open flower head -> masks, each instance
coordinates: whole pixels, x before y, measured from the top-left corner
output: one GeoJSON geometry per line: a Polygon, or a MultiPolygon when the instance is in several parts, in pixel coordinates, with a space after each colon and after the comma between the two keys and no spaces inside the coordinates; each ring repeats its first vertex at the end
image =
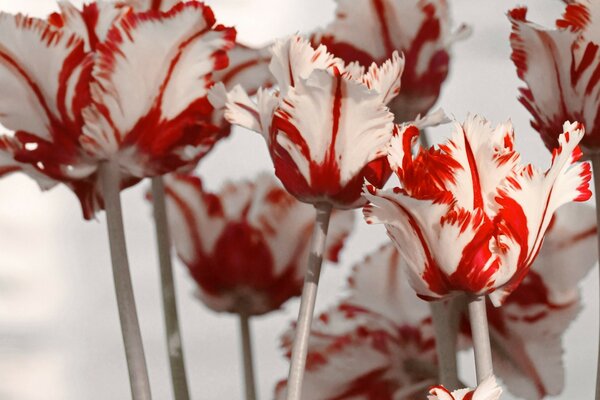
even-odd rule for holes
{"type": "Polygon", "coordinates": [[[60,12],[53,14],[46,20],[0,13],[0,123],[14,132],[13,146],[1,150],[18,164],[29,164],[41,174],[70,186],[81,200],[85,216],[89,219],[102,204],[96,177],[98,165],[104,161],[118,161],[123,177],[121,187],[129,186],[144,177],[158,175],[183,167],[208,151],[219,137],[219,129],[211,123],[212,107],[206,97],[212,82],[212,73],[229,65],[226,51],[234,45],[235,31],[216,24],[212,11],[200,2],[179,3],[167,11],[137,12],[127,5],[108,2],[97,2],[86,5],[80,10],[67,2],[60,2],[60,12]]]}
{"type": "Polygon", "coordinates": [[[451,392],[442,386],[436,386],[430,389],[430,395],[428,396],[428,400],[499,400],[502,393],[502,388],[496,383],[496,378],[492,375],[482,382],[474,389],[462,389],[451,392]]]}
{"type": "Polygon", "coordinates": [[[519,77],[527,86],[521,89],[520,100],[532,116],[532,126],[537,130],[548,147],[553,149],[563,121],[576,120],[584,124],[586,132],[581,144],[585,151],[598,151],[600,147],[600,80],[597,72],[600,65],[600,32],[596,27],[600,18],[600,4],[594,1],[579,0],[568,2],[563,17],[557,20],[555,29],[549,29],[528,21],[526,7],[515,8],[507,14],[512,24],[511,42],[512,56],[519,77]]]}
{"type": "Polygon", "coordinates": [[[383,62],[392,56],[395,51],[401,52],[406,59],[402,82],[402,90],[397,97],[390,102],[390,108],[395,115],[397,121],[407,122],[413,120],[419,115],[425,115],[437,100],[442,85],[448,75],[451,45],[458,39],[465,36],[469,31],[464,25],[452,32],[447,1],[441,0],[337,0],[336,16],[333,22],[313,36],[312,42],[325,44],[331,53],[348,63],[357,62],[364,66],[383,62]]]}
{"type": "MultiPolygon", "coordinates": [[[[262,173],[254,182],[247,181],[226,184],[219,193],[211,193],[204,189],[199,178],[186,175],[170,175],[166,181],[167,205],[171,233],[177,253],[198,285],[198,294],[207,306],[218,312],[233,312],[255,315],[263,314],[277,309],[290,298],[300,294],[308,255],[310,238],[314,222],[314,209],[296,200],[277,184],[274,177],[262,173]]],[[[338,255],[353,226],[353,216],[351,212],[333,212],[325,256],[332,261],[337,261],[338,255]]]]}
{"type": "Polygon", "coordinates": [[[371,203],[363,209],[367,223],[385,223],[389,235],[407,261],[411,284],[420,297],[430,300],[444,298],[455,292],[464,292],[474,295],[489,294],[494,305],[499,305],[515,289],[525,276],[538,253],[554,212],[563,204],[573,201],[584,201],[590,198],[589,182],[591,175],[589,163],[577,163],[582,151],[576,146],[584,134],[582,125],[566,123],[553,154],[551,167],[544,172],[531,165],[521,165],[513,145],[514,135],[511,124],[506,123],[493,128],[490,123],[478,116],[470,116],[463,125],[456,123],[451,139],[437,148],[421,149],[416,156],[412,155],[411,147],[420,132],[412,125],[400,126],[389,147],[389,161],[400,182],[400,186],[390,190],[383,190],[367,185],[365,195],[371,203]]]}
{"type": "Polygon", "coordinates": [[[285,40],[278,41],[272,48],[271,72],[279,88],[278,92],[258,91],[256,103],[239,86],[227,94],[222,88],[211,91],[211,101],[216,107],[226,105],[225,117],[231,122],[261,133],[265,139],[274,163],[276,174],[289,192],[301,201],[311,203],[327,202],[338,208],[354,208],[365,203],[360,194],[364,178],[381,187],[391,173],[385,160],[387,145],[393,132],[393,116],[386,106],[399,92],[404,61],[396,52],[382,65],[371,64],[367,70],[355,63],[347,64],[330,54],[325,46],[313,48],[308,41],[298,36],[293,36],[285,40]]]}

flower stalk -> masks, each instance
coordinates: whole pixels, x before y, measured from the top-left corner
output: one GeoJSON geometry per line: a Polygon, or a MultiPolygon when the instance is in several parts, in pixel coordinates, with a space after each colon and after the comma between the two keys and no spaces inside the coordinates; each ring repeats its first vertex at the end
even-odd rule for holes
{"type": "Polygon", "coordinates": [[[288,379],[287,394],[287,400],[300,400],[308,347],[308,342],[314,311],[322,262],[326,241],[327,234],[332,207],[330,203],[315,203],[316,215],[316,221],[313,231],[311,241],[311,246],[306,274],[302,294],[300,307],[293,347],[292,348],[291,361],[288,379]]]}
{"type": "Polygon", "coordinates": [[[477,383],[480,384],[493,374],[493,368],[491,350],[487,317],[486,312],[486,300],[485,296],[478,296],[471,299],[468,304],[469,315],[475,356],[477,383]]]}
{"type": "Polygon", "coordinates": [[[190,400],[189,391],[187,381],[178,314],[176,295],[171,257],[171,246],[166,207],[164,183],[162,176],[158,176],[151,179],[154,219],[160,269],[161,289],[166,336],[174,398],[176,400],[190,400]]]}
{"type": "Polygon", "coordinates": [[[458,379],[458,375],[456,353],[456,344],[458,332],[458,325],[454,322],[458,319],[453,314],[454,310],[452,304],[455,299],[451,299],[448,306],[442,301],[429,302],[431,313],[435,336],[436,349],[438,362],[438,382],[448,389],[453,390],[457,389],[461,387],[458,379]]]}
{"type": "Polygon", "coordinates": [[[251,334],[249,320],[249,315],[242,313],[239,314],[240,324],[240,328],[243,358],[244,371],[245,393],[245,400],[256,400],[256,392],[253,359],[251,334]]]}
{"type": "Polygon", "coordinates": [[[132,285],[126,246],[120,197],[120,173],[118,164],[113,161],[107,161],[100,164],[99,173],[104,197],[108,232],[116,295],[120,321],[129,373],[132,397],[133,400],[151,400],[150,387],[141,334],[136,308],[132,285]]]}

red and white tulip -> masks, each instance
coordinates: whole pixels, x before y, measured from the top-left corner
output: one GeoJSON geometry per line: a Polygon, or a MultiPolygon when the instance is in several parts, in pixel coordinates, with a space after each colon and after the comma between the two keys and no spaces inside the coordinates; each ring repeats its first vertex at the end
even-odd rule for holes
{"type": "Polygon", "coordinates": [[[470,116],[464,124],[455,124],[452,138],[437,148],[420,149],[416,157],[412,155],[412,145],[420,132],[412,125],[401,126],[389,146],[389,162],[399,179],[400,186],[390,190],[381,190],[368,185],[364,194],[371,203],[363,209],[367,223],[384,223],[392,239],[407,262],[411,284],[419,296],[428,300],[445,298],[458,291],[477,296],[489,294],[493,303],[498,306],[514,290],[527,274],[541,247],[545,233],[556,210],[562,205],[572,201],[584,201],[590,198],[589,182],[591,175],[589,163],[577,163],[582,154],[577,145],[584,135],[582,125],[565,123],[563,133],[559,136],[558,147],[553,151],[552,166],[545,172],[530,165],[520,165],[519,154],[513,149],[514,135],[510,122],[494,127],[482,117],[470,116]]]}
{"type": "MultiPolygon", "coordinates": [[[[290,298],[300,294],[308,255],[310,238],[314,220],[314,212],[311,206],[300,203],[277,184],[275,178],[262,174],[253,182],[247,181],[227,184],[218,194],[205,191],[199,178],[185,175],[173,175],[166,178],[167,207],[171,233],[177,253],[198,285],[199,296],[209,308],[219,312],[235,312],[247,315],[260,315],[277,309],[290,298]]],[[[325,256],[328,260],[337,261],[338,255],[353,226],[353,215],[349,212],[333,212],[325,256]]]]}
{"type": "Polygon", "coordinates": [[[385,160],[387,145],[393,132],[393,116],[385,105],[399,93],[404,60],[396,53],[381,66],[373,64],[367,70],[355,63],[347,64],[330,54],[325,46],[313,48],[308,41],[297,35],[275,43],[272,49],[271,71],[280,90],[274,93],[259,90],[256,103],[239,86],[227,94],[222,90],[213,90],[211,100],[216,107],[226,105],[225,118],[231,122],[261,133],[267,142],[277,175],[288,191],[301,201],[314,204],[327,203],[342,209],[354,208],[365,203],[360,194],[365,177],[379,187],[389,178],[390,170],[385,160]]]}
{"type": "Polygon", "coordinates": [[[600,65],[600,54],[598,46],[600,39],[597,27],[600,9],[600,4],[592,1],[579,0],[568,2],[563,17],[557,20],[555,29],[548,29],[527,20],[527,8],[523,7],[512,9],[508,14],[512,27],[511,40],[512,56],[519,78],[525,82],[526,87],[520,89],[520,100],[532,116],[532,125],[540,134],[546,145],[550,148],[554,147],[562,123],[567,120],[577,120],[584,124],[586,132],[581,144],[585,151],[598,151],[600,147],[600,77],[597,72],[600,65]]]}
{"type": "Polygon", "coordinates": [[[102,161],[116,161],[119,165],[122,177],[121,187],[126,187],[145,177],[163,174],[193,163],[210,148],[220,136],[219,128],[210,121],[213,109],[207,99],[207,92],[212,83],[212,72],[228,66],[226,51],[234,46],[235,30],[217,25],[211,9],[198,2],[181,3],[166,12],[152,11],[138,14],[128,6],[105,2],[92,3],[79,10],[66,2],[61,4],[61,12],[51,15],[48,21],[16,15],[0,13],[0,100],[0,123],[15,132],[14,141],[8,152],[16,163],[30,164],[40,174],[69,185],[80,198],[86,218],[91,218],[102,203],[97,181],[97,168],[102,161]]]}
{"type": "Polygon", "coordinates": [[[463,25],[455,32],[451,32],[451,26],[448,5],[445,0],[337,0],[337,8],[335,20],[312,38],[313,43],[320,43],[326,45],[330,52],[347,63],[357,62],[364,66],[383,63],[397,51],[404,55],[406,60],[402,81],[402,90],[397,97],[390,102],[389,106],[399,122],[413,121],[418,115],[425,115],[435,103],[440,93],[440,89],[448,74],[450,57],[450,47],[457,39],[468,34],[468,29],[463,25]]]}

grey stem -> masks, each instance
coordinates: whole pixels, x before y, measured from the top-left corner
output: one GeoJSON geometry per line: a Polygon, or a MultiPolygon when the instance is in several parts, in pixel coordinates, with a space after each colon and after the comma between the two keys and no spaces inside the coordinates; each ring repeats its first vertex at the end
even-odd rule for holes
{"type": "MultiPolygon", "coordinates": [[[[600,228],[600,157],[600,153],[592,153],[591,158],[593,171],[595,203],[596,203],[596,212],[597,226],[600,228]]],[[[599,338],[599,343],[597,363],[596,380],[596,384],[595,399],[600,400],[600,340],[599,338]]],[[[600,255],[600,230],[598,229],[597,237],[598,241],[598,245],[599,253],[600,255]]]]}
{"type": "Polygon", "coordinates": [[[162,176],[158,176],[151,179],[152,185],[153,211],[155,223],[155,228],[159,259],[163,309],[171,376],[174,396],[174,400],[189,400],[189,395],[179,322],[176,295],[171,257],[171,243],[169,233],[165,196],[164,183],[162,176]]]}
{"type": "Polygon", "coordinates": [[[290,368],[289,372],[287,390],[287,400],[300,400],[303,380],[308,349],[308,342],[314,311],[323,255],[325,248],[326,239],[332,207],[329,203],[319,203],[315,205],[316,211],[316,221],[312,235],[310,252],[306,274],[302,293],[299,313],[292,351],[290,368]]]}
{"type": "Polygon", "coordinates": [[[457,330],[452,321],[453,317],[452,315],[453,308],[449,304],[447,308],[442,301],[429,302],[432,315],[433,324],[436,342],[436,348],[438,361],[439,381],[443,386],[450,390],[454,390],[459,389],[459,385],[456,352],[457,330]]]}
{"type": "Polygon", "coordinates": [[[474,344],[475,361],[477,381],[478,385],[493,374],[493,368],[490,341],[487,317],[486,314],[486,300],[485,296],[480,296],[470,299],[468,305],[473,344],[474,344]]]}
{"type": "Polygon", "coordinates": [[[245,314],[239,314],[242,347],[243,355],[244,375],[246,400],[256,400],[256,394],[254,370],[252,348],[251,334],[249,322],[249,316],[245,314]]]}
{"type": "Polygon", "coordinates": [[[151,393],[141,334],[135,303],[127,254],[120,197],[120,173],[118,164],[111,162],[105,162],[100,165],[99,174],[104,198],[114,280],[118,309],[130,380],[132,399],[137,400],[151,400],[151,393]]]}

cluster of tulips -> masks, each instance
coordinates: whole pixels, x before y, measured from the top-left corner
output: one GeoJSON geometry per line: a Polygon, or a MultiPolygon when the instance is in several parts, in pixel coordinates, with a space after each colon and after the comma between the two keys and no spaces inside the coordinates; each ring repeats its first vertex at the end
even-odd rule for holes
{"type": "Polygon", "coordinates": [[[274,388],[277,400],[363,400],[493,400],[501,397],[503,387],[518,397],[534,400],[561,393],[563,384],[561,337],[581,308],[578,284],[597,261],[595,211],[583,202],[591,199],[592,166],[600,177],[600,36],[600,1],[571,0],[553,30],[528,22],[525,8],[510,9],[512,58],[523,83],[520,101],[532,113],[532,125],[553,155],[547,171],[521,161],[511,122],[495,125],[475,113],[462,122],[451,121],[441,110],[431,112],[449,70],[451,46],[471,33],[465,25],[452,30],[446,0],[338,0],[335,20],[317,32],[278,39],[265,48],[252,48],[237,42],[235,28],[220,25],[209,7],[198,1],[156,0],[95,1],[80,8],[59,1],[59,11],[43,19],[0,13],[0,124],[15,133],[0,137],[0,175],[23,171],[45,190],[62,183],[76,193],[87,221],[105,211],[117,300],[133,400],[152,399],[129,269],[119,193],[149,177],[161,273],[162,295],[174,400],[190,399],[173,280],[171,244],[197,286],[199,299],[212,310],[237,314],[241,322],[246,400],[256,399],[248,319],[277,310],[290,298],[301,295],[298,320],[283,334],[282,346],[290,361],[289,375],[274,388]],[[236,125],[262,134],[275,168],[251,181],[229,182],[217,193],[207,191],[194,171],[198,163],[236,125]],[[361,209],[367,224],[384,224],[391,240],[352,268],[345,297],[322,314],[314,316],[322,260],[336,261],[355,223],[353,209],[361,209]],[[457,351],[474,348],[477,388],[464,388],[457,366],[457,351]],[[446,124],[449,139],[436,146],[427,146],[424,128],[446,124]]]}

